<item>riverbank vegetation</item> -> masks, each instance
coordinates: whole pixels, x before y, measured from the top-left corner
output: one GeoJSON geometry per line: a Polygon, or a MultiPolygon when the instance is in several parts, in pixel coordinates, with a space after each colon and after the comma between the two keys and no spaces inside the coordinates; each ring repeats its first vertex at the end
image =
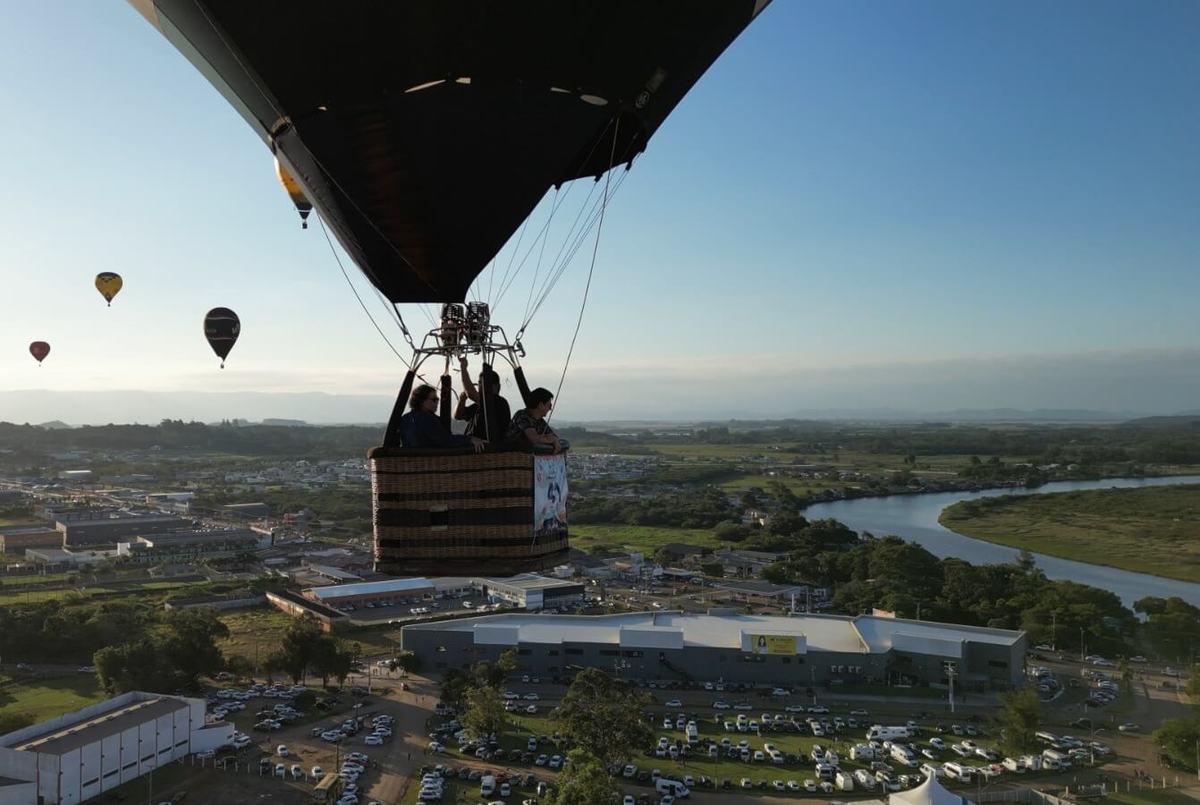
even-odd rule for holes
{"type": "Polygon", "coordinates": [[[1187,581],[1200,582],[1200,485],[1171,486],[1070,492],[1028,496],[1005,496],[964,501],[945,509],[939,521],[949,529],[979,539],[1064,558],[1187,581]]]}

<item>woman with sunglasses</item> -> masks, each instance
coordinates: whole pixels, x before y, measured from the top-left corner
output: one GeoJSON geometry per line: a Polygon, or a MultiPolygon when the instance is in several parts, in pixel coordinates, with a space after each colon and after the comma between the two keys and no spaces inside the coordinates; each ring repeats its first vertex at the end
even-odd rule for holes
{"type": "Polygon", "coordinates": [[[403,446],[411,448],[451,448],[472,446],[476,452],[481,452],[486,444],[481,438],[451,433],[445,426],[437,413],[439,399],[436,388],[429,385],[419,385],[412,392],[410,399],[410,411],[401,418],[401,435],[403,446]]]}

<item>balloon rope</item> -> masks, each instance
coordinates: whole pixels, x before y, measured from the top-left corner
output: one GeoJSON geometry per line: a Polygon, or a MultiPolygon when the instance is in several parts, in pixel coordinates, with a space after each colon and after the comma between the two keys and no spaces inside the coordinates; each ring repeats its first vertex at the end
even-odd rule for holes
{"type": "Polygon", "coordinates": [[[392,344],[369,311],[351,280],[334,246],[324,223],[322,215],[316,216],[321,225],[322,231],[338,266],[342,274],[363,311],[391,351],[403,362],[408,363],[392,344]]]}
{"type": "MultiPolygon", "coordinates": [[[[580,310],[560,379],[554,397],[557,402],[567,372],[586,307],[594,270],[596,263],[603,222],[609,194],[612,170],[612,162],[615,157],[615,152],[619,129],[619,117],[614,126],[613,141],[610,156],[609,170],[606,172],[604,192],[598,221],[592,256],[580,310]]],[[[553,410],[547,414],[547,419],[552,418],[553,410]]]]}

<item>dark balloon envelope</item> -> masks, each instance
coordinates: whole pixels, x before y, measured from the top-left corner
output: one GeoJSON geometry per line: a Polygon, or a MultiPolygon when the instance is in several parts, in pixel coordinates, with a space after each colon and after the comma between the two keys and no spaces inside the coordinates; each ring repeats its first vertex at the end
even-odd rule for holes
{"type": "Polygon", "coordinates": [[[222,361],[221,365],[224,366],[224,361],[235,344],[240,334],[240,321],[236,313],[227,308],[219,307],[209,311],[204,318],[204,334],[211,348],[222,361]]]}
{"type": "Polygon", "coordinates": [[[42,341],[34,341],[29,346],[29,350],[31,354],[37,361],[40,365],[50,352],[51,349],[49,343],[42,341]]]}
{"type": "Polygon", "coordinates": [[[699,77],[770,0],[417,0],[365,3],[296,3],[289,0],[129,0],[141,13],[194,62],[265,140],[365,274],[393,302],[461,301],[475,278],[551,187],[576,178],[601,175],[613,165],[631,162],[699,77]]]}

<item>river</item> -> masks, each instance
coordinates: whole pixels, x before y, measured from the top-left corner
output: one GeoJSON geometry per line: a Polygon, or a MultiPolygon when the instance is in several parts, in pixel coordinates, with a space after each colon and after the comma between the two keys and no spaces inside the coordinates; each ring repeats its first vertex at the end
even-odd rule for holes
{"type": "MultiPolygon", "coordinates": [[[[1094,481],[1063,481],[1048,483],[1035,489],[992,489],[975,492],[948,492],[861,498],[809,505],[803,515],[809,519],[833,518],[860,532],[867,531],[876,536],[896,535],[918,543],[939,557],[958,557],[975,564],[1012,562],[1019,550],[965,536],[944,527],[937,520],[946,507],[963,500],[1004,495],[1020,495],[1089,490],[1200,483],[1200,475],[1144,478],[1103,479],[1094,481]]],[[[1108,590],[1118,595],[1127,606],[1145,596],[1178,597],[1200,607],[1200,584],[1170,579],[1034,553],[1037,563],[1048,578],[1070,580],[1108,590]]]]}

